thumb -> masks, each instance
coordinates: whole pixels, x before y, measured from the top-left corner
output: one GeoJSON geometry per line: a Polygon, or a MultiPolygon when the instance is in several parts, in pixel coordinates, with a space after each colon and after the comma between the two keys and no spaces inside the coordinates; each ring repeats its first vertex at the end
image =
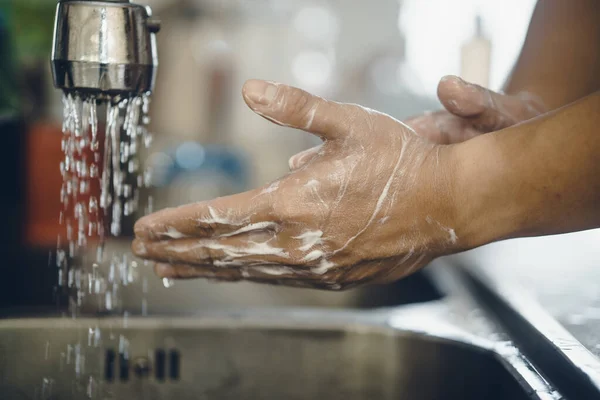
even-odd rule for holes
{"type": "Polygon", "coordinates": [[[516,97],[497,93],[475,84],[469,83],[456,76],[446,76],[440,80],[437,93],[440,101],[449,112],[457,116],[470,119],[474,126],[485,133],[505,128],[521,121],[520,117],[523,112],[524,105],[521,99],[516,97]]]}
{"type": "Polygon", "coordinates": [[[242,91],[244,99],[250,108],[256,113],[277,124],[307,131],[323,138],[333,140],[341,135],[347,122],[346,113],[344,109],[345,105],[325,100],[300,89],[282,84],[259,80],[250,80],[245,83],[242,91]]]}

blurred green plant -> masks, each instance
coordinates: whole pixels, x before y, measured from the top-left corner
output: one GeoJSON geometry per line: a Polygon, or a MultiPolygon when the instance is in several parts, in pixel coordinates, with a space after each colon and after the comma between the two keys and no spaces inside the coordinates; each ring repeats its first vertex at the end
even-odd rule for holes
{"type": "Polygon", "coordinates": [[[14,43],[17,58],[21,61],[25,60],[29,61],[42,58],[48,59],[50,54],[53,36],[54,15],[57,2],[56,0],[0,0],[7,5],[4,5],[9,19],[9,25],[14,43]]]}
{"type": "Polygon", "coordinates": [[[21,89],[18,84],[23,77],[23,72],[28,69],[37,68],[45,62],[49,62],[53,34],[54,14],[57,0],[0,0],[0,113],[14,112],[19,109],[19,103],[22,96],[21,89]]]}
{"type": "Polygon", "coordinates": [[[13,36],[9,28],[8,19],[8,8],[6,4],[0,2],[0,117],[6,114],[17,112],[19,103],[18,86],[15,70],[15,64],[13,54],[13,48],[11,40],[13,36]]]}

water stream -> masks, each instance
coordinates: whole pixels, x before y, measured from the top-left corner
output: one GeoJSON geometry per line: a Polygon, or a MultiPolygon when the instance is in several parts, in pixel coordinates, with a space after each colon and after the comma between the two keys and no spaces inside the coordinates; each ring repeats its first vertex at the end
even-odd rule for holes
{"type": "MultiPolygon", "coordinates": [[[[133,258],[130,253],[112,249],[109,242],[122,235],[125,225],[130,229],[136,217],[152,212],[152,198],[142,194],[151,183],[151,172],[142,168],[141,160],[152,143],[152,135],[148,132],[150,95],[146,95],[105,102],[90,96],[84,97],[68,94],[63,97],[64,110],[62,147],[64,158],[61,163],[62,185],[60,192],[62,207],[59,217],[62,232],[57,239],[57,248],[54,260],[59,275],[56,291],[59,307],[68,311],[65,317],[76,318],[86,315],[122,315],[122,327],[127,327],[127,319],[132,312],[123,306],[122,288],[132,285],[141,285],[142,298],[140,308],[143,316],[147,313],[148,281],[139,278],[138,268],[142,262],[133,258]],[[60,299],[67,298],[69,304],[60,304],[60,299]]],[[[117,338],[110,332],[104,332],[97,326],[90,326],[87,330],[80,332],[78,341],[62,349],[54,349],[49,341],[46,346],[45,359],[52,350],[60,353],[60,374],[73,375],[72,395],[76,399],[97,399],[112,398],[102,385],[103,346],[109,341],[115,344],[121,356],[128,357],[128,338],[122,335],[117,338]]],[[[37,398],[50,400],[56,376],[43,377],[37,398]]]]}

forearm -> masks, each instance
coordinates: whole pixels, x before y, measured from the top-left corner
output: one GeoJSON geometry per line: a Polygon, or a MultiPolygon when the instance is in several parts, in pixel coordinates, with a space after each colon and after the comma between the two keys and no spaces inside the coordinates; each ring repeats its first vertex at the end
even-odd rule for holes
{"type": "Polygon", "coordinates": [[[600,91],[579,101],[529,122],[471,140],[451,147],[455,160],[457,175],[455,190],[456,202],[459,206],[457,226],[462,227],[457,234],[461,237],[464,248],[472,248],[502,239],[563,233],[600,227],[600,91]]]}
{"type": "Polygon", "coordinates": [[[548,109],[555,109],[583,97],[600,89],[600,2],[593,0],[566,1],[562,0],[540,0],[534,11],[525,42],[515,67],[505,86],[505,93],[516,94],[520,92],[530,92],[540,97],[548,109]]]}

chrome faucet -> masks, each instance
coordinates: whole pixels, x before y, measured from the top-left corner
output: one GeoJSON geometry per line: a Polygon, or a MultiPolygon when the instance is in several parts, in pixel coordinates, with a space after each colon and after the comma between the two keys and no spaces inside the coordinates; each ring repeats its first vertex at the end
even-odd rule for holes
{"type": "Polygon", "coordinates": [[[101,99],[113,98],[125,98],[149,92],[153,89],[158,63],[156,44],[156,34],[160,28],[160,22],[152,17],[152,10],[148,7],[132,3],[128,0],[59,0],[57,7],[52,54],[52,69],[55,86],[67,93],[76,93],[82,96],[95,96],[101,99]]]}

